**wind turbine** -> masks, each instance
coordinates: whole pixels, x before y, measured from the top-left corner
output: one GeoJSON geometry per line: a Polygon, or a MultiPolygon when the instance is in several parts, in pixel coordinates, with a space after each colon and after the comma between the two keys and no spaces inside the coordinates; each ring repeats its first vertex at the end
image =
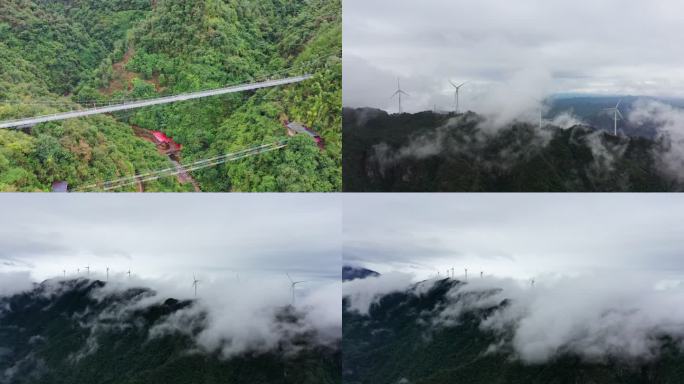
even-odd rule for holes
{"type": "Polygon", "coordinates": [[[193,276],[193,284],[192,282],[194,289],[194,294],[196,298],[197,292],[197,288],[198,284],[200,281],[196,279],[196,277],[194,273],[193,276]]]}
{"type": "Polygon", "coordinates": [[[531,279],[531,287],[533,287],[534,289],[535,284],[535,280],[533,279],[531,279]]]}
{"type": "Polygon", "coordinates": [[[455,275],[453,266],[451,269],[451,274],[453,278],[455,275]]]}
{"type": "Polygon", "coordinates": [[[293,281],[290,276],[289,273],[286,273],[287,276],[291,283],[292,302],[293,307],[295,303],[295,293],[296,285],[298,284],[308,282],[306,281],[293,281]]]}
{"type": "Polygon", "coordinates": [[[397,91],[393,94],[391,98],[393,98],[398,95],[398,108],[399,114],[403,114],[402,108],[402,104],[401,99],[402,101],[402,95],[409,96],[409,94],[408,94],[402,90],[401,90],[399,77],[397,81],[398,86],[397,91]]]}
{"type": "Polygon", "coordinates": [[[455,90],[455,113],[458,113],[459,111],[459,92],[461,87],[467,83],[468,82],[464,82],[459,85],[457,85],[453,82],[450,79],[449,82],[455,90]]]}
{"type": "Polygon", "coordinates": [[[480,274],[481,280],[483,277],[483,271],[481,271],[480,274]]]}
{"type": "Polygon", "coordinates": [[[617,124],[618,118],[622,119],[624,118],[618,108],[622,100],[619,100],[615,107],[611,108],[609,108],[603,109],[607,111],[613,112],[614,116],[614,135],[617,136],[617,124]]]}
{"type": "Polygon", "coordinates": [[[90,271],[90,267],[89,266],[85,266],[87,267],[83,267],[87,270],[87,275],[89,276],[90,271]]]}
{"type": "Polygon", "coordinates": [[[131,273],[130,268],[127,273],[128,275],[129,280],[131,276],[131,273]]]}
{"type": "Polygon", "coordinates": [[[66,270],[63,270],[64,279],[66,276],[66,270]]]}
{"type": "Polygon", "coordinates": [[[468,279],[468,270],[469,269],[465,268],[465,280],[467,283],[468,279]]]}
{"type": "Polygon", "coordinates": [[[106,267],[106,281],[108,281],[109,271],[110,268],[108,267],[106,267]]]}
{"type": "Polygon", "coordinates": [[[541,130],[543,126],[543,111],[541,107],[540,106],[539,113],[539,129],[541,130]]]}

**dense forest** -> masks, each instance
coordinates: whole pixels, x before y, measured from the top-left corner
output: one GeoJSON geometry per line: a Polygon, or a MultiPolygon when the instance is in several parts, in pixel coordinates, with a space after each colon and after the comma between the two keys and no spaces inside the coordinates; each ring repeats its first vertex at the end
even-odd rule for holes
{"type": "MultiPolygon", "coordinates": [[[[69,120],[50,122],[19,130],[0,130],[0,191],[50,191],[53,182],[66,181],[72,191],[122,177],[138,175],[172,166],[167,156],[143,136],[146,131],[161,131],[183,147],[177,160],[187,163],[286,139],[285,121],[298,121],[322,136],[325,146],[321,150],[310,137],[295,135],[283,149],[192,172],[195,183],[201,191],[335,191],[341,189],[341,8],[340,0],[287,1],[211,0],[193,1],[169,0],[0,0],[0,121],[86,108],[104,103],[181,93],[310,73],[315,76],[302,83],[69,120]]],[[[194,191],[193,183],[169,177],[119,189],[123,191],[194,191]]]]}
{"type": "MultiPolygon", "coordinates": [[[[70,384],[77,383],[100,384],[249,383],[333,384],[341,382],[341,352],[338,346],[323,346],[311,341],[311,336],[304,335],[277,350],[246,353],[229,358],[222,357],[219,353],[200,352],[191,338],[186,333],[176,332],[152,337],[152,330],[179,310],[195,304],[191,301],[181,301],[171,298],[159,303],[146,306],[138,305],[141,299],[152,294],[147,288],[133,288],[103,296],[95,293],[105,285],[105,282],[80,279],[40,285],[33,290],[0,299],[0,384],[70,384]],[[135,309],[122,316],[124,307],[135,309]]],[[[284,308],[278,319],[283,322],[297,321],[296,313],[288,312],[289,308],[284,308]]]]}
{"type": "Polygon", "coordinates": [[[372,109],[343,109],[344,129],[344,191],[399,191],[546,192],[589,191],[599,192],[618,191],[678,191],[684,188],[678,178],[664,171],[659,156],[667,147],[667,142],[640,136],[615,136],[586,125],[578,125],[565,129],[548,124],[540,130],[538,126],[518,121],[497,130],[485,129],[484,118],[472,112],[457,115],[426,112],[412,114],[390,115],[383,111],[372,109]]]}
{"type": "MultiPolygon", "coordinates": [[[[452,326],[434,326],[428,317],[447,302],[447,292],[455,286],[463,283],[456,280],[445,279],[437,282],[431,289],[418,295],[410,290],[388,294],[372,305],[368,316],[349,310],[348,298],[344,300],[343,325],[343,381],[349,384],[371,383],[376,384],[436,384],[469,383],[571,384],[576,383],[611,384],[642,383],[681,383],[684,379],[684,357],[677,347],[678,342],[663,337],[659,359],[632,362],[617,358],[599,362],[589,362],[569,352],[542,364],[527,364],[516,358],[509,344],[501,346],[498,353],[491,353],[490,346],[499,344],[501,337],[479,326],[498,307],[508,305],[506,300],[495,306],[466,312],[452,326]]],[[[461,301],[477,300],[473,297],[462,296],[461,301]]],[[[470,292],[476,297],[483,292],[470,292]]]]}

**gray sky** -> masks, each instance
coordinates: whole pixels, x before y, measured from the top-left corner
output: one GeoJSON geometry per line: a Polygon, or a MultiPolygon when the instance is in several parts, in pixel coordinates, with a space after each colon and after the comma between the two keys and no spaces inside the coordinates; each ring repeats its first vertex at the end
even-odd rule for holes
{"type": "Polygon", "coordinates": [[[432,109],[434,105],[443,110],[453,108],[453,91],[447,80],[470,81],[461,91],[461,109],[484,110],[494,107],[503,100],[540,98],[552,93],[632,94],[658,96],[681,96],[684,83],[683,55],[679,40],[684,33],[684,4],[675,0],[607,0],[603,1],[529,0],[514,1],[502,0],[427,0],[418,2],[403,0],[345,0],[343,9],[344,49],[344,106],[372,106],[396,112],[398,104],[389,98],[396,88],[397,77],[401,77],[403,90],[412,95],[404,100],[404,111],[432,109]]]}
{"type": "Polygon", "coordinates": [[[82,275],[87,264],[101,279],[108,265],[114,274],[121,274],[129,269],[140,278],[164,278],[195,273],[201,276],[218,278],[240,274],[245,277],[273,273],[286,279],[285,271],[300,279],[340,279],[341,203],[336,195],[306,194],[158,194],[148,195],[114,194],[66,194],[62,195],[4,194],[0,198],[0,272],[29,271],[36,280],[62,275],[63,268],[73,277],[79,267],[82,275]]]}
{"type": "Polygon", "coordinates": [[[616,273],[649,272],[663,279],[684,277],[684,243],[680,240],[684,229],[684,196],[673,194],[344,194],[344,263],[369,267],[382,273],[407,272],[420,279],[434,276],[439,270],[443,277],[447,268],[455,267],[456,276],[463,276],[466,267],[473,276],[480,272],[501,277],[526,278],[543,275],[569,276],[601,272],[616,273]]]}

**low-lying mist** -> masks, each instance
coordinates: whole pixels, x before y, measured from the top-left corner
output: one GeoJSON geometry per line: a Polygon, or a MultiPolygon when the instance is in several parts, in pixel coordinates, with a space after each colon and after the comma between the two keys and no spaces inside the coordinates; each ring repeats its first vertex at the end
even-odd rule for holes
{"type": "MultiPolygon", "coordinates": [[[[242,354],[268,352],[277,349],[296,352],[297,348],[293,343],[294,339],[305,337],[314,345],[332,345],[338,342],[341,336],[341,309],[339,305],[341,286],[339,282],[327,280],[298,285],[294,309],[290,307],[291,301],[290,284],[286,276],[278,277],[268,276],[261,278],[232,277],[226,278],[201,278],[195,299],[192,282],[185,277],[152,279],[117,274],[110,276],[110,282],[90,292],[90,298],[98,302],[108,301],[113,297],[121,297],[130,289],[143,288],[146,292],[134,295],[130,300],[118,301],[94,318],[88,317],[88,321],[79,320],[81,326],[90,329],[88,347],[79,354],[85,355],[96,350],[100,333],[112,328],[136,326],[132,316],[136,311],[164,303],[168,299],[187,300],[191,303],[173,312],[151,328],[149,334],[150,339],[177,332],[191,337],[197,347],[195,352],[212,353],[219,352],[224,359],[242,354]]],[[[88,280],[84,276],[74,279],[54,278],[38,284],[32,281],[29,273],[0,273],[0,281],[14,283],[0,286],[0,296],[8,296],[38,289],[43,297],[53,297],[63,294],[74,286],[77,281],[88,280]]],[[[0,312],[0,322],[3,311],[12,310],[4,307],[0,312]]]]}
{"type": "MultiPolygon", "coordinates": [[[[470,159],[473,163],[489,168],[493,167],[505,169],[548,147],[551,140],[558,131],[586,125],[571,111],[560,112],[549,118],[543,118],[540,128],[540,112],[547,113],[548,105],[533,96],[511,92],[515,88],[502,87],[501,92],[494,94],[492,105],[484,108],[483,114],[467,113],[450,118],[441,125],[407,137],[401,144],[388,145],[385,141],[374,145],[370,152],[370,159],[384,175],[386,169],[402,162],[420,161],[433,157],[458,155],[470,159]],[[519,128],[516,134],[511,134],[516,127],[525,126],[524,135],[519,128]],[[504,100],[518,100],[510,106],[504,100]],[[496,110],[495,105],[505,106],[496,110]]],[[[624,123],[634,127],[645,126],[655,130],[655,141],[649,153],[659,175],[679,183],[684,182],[684,110],[653,99],[638,99],[627,108],[624,123]]],[[[603,175],[614,171],[614,164],[623,157],[632,139],[622,133],[618,139],[608,140],[613,133],[594,128],[592,133],[583,132],[578,135],[573,134],[572,144],[589,148],[594,160],[591,169],[586,169],[590,174],[603,175]]]]}
{"type": "MultiPolygon", "coordinates": [[[[437,306],[431,313],[427,332],[456,325],[463,313],[485,309],[495,309],[481,320],[480,329],[497,335],[499,340],[488,348],[491,353],[504,353],[512,350],[515,357],[528,364],[544,363],[562,355],[576,355],[588,361],[602,361],[606,359],[650,360],[658,357],[665,339],[673,340],[679,348],[684,348],[684,285],[681,280],[674,280],[646,273],[622,273],[609,272],[560,277],[556,276],[538,277],[535,282],[493,277],[475,278],[467,283],[455,282],[446,295],[446,304],[437,306]]],[[[349,303],[348,309],[366,315],[373,304],[390,292],[407,292],[414,295],[422,295],[436,283],[436,278],[413,284],[411,275],[391,274],[344,283],[343,292],[349,303]]]]}

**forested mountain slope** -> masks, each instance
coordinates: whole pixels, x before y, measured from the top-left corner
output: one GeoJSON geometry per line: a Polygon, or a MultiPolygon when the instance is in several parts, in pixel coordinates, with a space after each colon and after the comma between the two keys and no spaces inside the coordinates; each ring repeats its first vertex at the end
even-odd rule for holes
{"type": "MultiPolygon", "coordinates": [[[[321,135],[327,144],[321,152],[310,138],[295,136],[285,149],[192,173],[203,191],[332,191],[341,189],[341,5],[339,0],[283,1],[206,0],[189,2],[177,0],[117,0],[105,2],[93,0],[50,1],[44,0],[2,0],[0,8],[0,120],[46,114],[126,99],[137,99],[219,87],[312,72],[315,78],[299,84],[214,97],[99,116],[39,124],[28,131],[0,131],[0,190],[49,190],[52,181],[66,180],[72,188],[169,167],[169,160],[139,135],[146,130],[160,130],[183,146],[180,159],[186,163],[286,138],[283,121],[300,121],[321,135]]],[[[181,184],[173,177],[144,183],[144,191],[192,190],[191,184],[181,184]]]]}
{"type": "MultiPolygon", "coordinates": [[[[27,292],[7,297],[0,297],[0,384],[70,384],[77,383],[102,384],[243,383],[298,383],[340,383],[340,351],[338,347],[317,345],[307,334],[268,352],[249,352],[227,358],[216,352],[209,353],[198,348],[190,335],[198,332],[204,321],[201,313],[186,324],[185,332],[159,332],[165,323],[179,312],[197,304],[192,301],[181,301],[171,298],[157,302],[144,302],[154,294],[150,289],[136,288],[102,294],[105,282],[80,279],[58,282],[46,282],[27,292]]],[[[298,314],[289,308],[282,308],[278,320],[284,328],[298,321],[298,314]]]]}
{"type": "Polygon", "coordinates": [[[467,307],[474,302],[487,296],[487,291],[460,294],[456,301],[448,296],[448,292],[464,283],[450,279],[438,280],[428,289],[418,289],[416,285],[405,291],[384,295],[371,306],[367,315],[351,310],[348,299],[344,300],[343,325],[343,378],[345,383],[406,384],[501,383],[555,384],[588,383],[600,384],[651,383],[680,383],[684,378],[684,357],[677,347],[678,342],[667,337],[660,339],[657,359],[629,360],[617,357],[598,361],[589,361],[569,352],[542,363],[531,364],[518,358],[511,347],[510,334],[501,336],[481,325],[497,311],[511,303],[505,301],[486,307],[465,311],[453,322],[438,324],[437,314],[448,306],[452,308],[467,307]]]}
{"type": "Polygon", "coordinates": [[[668,148],[667,141],[650,139],[642,137],[614,136],[585,125],[578,125],[565,129],[548,124],[540,130],[537,126],[522,122],[515,122],[495,130],[483,128],[483,117],[471,112],[459,115],[424,112],[413,114],[390,115],[381,110],[344,108],[344,191],[463,191],[484,192],[510,191],[514,192],[613,191],[678,191],[683,187],[677,175],[669,174],[662,162],[673,160],[669,167],[676,170],[676,156],[671,159],[662,155],[669,151],[676,155],[675,147],[668,148]]]}

